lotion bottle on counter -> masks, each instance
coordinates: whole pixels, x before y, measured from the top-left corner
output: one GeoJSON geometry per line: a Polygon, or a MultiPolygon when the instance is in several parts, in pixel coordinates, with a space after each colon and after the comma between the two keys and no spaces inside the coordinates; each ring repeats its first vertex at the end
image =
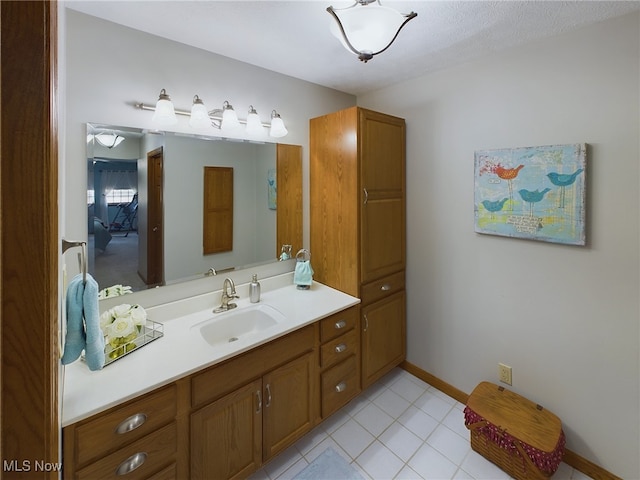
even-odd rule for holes
{"type": "Polygon", "coordinates": [[[260,284],[257,279],[257,274],[254,274],[251,281],[250,286],[249,294],[251,303],[256,303],[260,301],[260,284]]]}

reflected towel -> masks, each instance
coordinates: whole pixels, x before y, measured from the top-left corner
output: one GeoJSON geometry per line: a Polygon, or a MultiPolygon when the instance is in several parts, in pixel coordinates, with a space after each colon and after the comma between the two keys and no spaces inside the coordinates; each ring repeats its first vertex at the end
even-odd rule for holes
{"type": "Polygon", "coordinates": [[[309,259],[305,261],[297,261],[295,266],[293,282],[295,285],[302,286],[310,286],[313,280],[312,277],[314,272],[312,268],[309,259]]]}
{"type": "Polygon", "coordinates": [[[86,284],[83,282],[82,275],[78,275],[73,278],[68,286],[66,299],[67,311],[67,328],[65,338],[64,352],[61,361],[65,365],[71,363],[79,358],[83,350],[85,351],[85,359],[90,370],[99,370],[103,368],[105,360],[104,351],[104,337],[100,328],[98,300],[98,283],[87,273],[86,284]]]}

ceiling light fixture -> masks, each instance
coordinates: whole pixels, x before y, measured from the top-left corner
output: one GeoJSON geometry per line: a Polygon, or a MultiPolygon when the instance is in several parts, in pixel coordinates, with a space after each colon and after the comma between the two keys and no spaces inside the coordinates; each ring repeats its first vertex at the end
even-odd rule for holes
{"type": "Polygon", "coordinates": [[[115,133],[105,132],[101,132],[94,136],[95,140],[101,145],[107,148],[111,149],[118,146],[121,142],[125,140],[125,137],[119,135],[115,133]]]}
{"type": "Polygon", "coordinates": [[[382,6],[379,0],[358,0],[349,7],[338,9],[329,6],[327,10],[337,22],[330,23],[330,30],[343,44],[347,50],[357,55],[360,60],[365,63],[386,50],[394,41],[405,24],[418,15],[414,12],[403,14],[391,8],[382,6]]]}
{"type": "Polygon", "coordinates": [[[177,123],[176,115],[190,116],[189,125],[193,128],[203,131],[213,128],[229,131],[237,129],[246,124],[246,133],[252,136],[257,136],[263,133],[265,127],[269,129],[269,135],[278,138],[289,134],[281,117],[275,110],[272,111],[270,124],[262,123],[255,108],[251,104],[246,121],[239,119],[233,107],[228,101],[224,102],[221,109],[207,110],[202,99],[197,94],[193,98],[191,111],[175,110],[167,91],[162,88],[155,108],[142,103],[134,103],[135,107],[144,110],[155,111],[151,121],[166,126],[177,123]]]}

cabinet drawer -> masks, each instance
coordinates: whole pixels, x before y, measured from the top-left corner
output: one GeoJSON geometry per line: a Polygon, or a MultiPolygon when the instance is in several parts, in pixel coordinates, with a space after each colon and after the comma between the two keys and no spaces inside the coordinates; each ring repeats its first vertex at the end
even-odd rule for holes
{"type": "Polygon", "coordinates": [[[336,337],[341,335],[347,331],[353,329],[356,325],[358,314],[358,307],[353,307],[323,319],[320,322],[320,338],[321,342],[325,342],[336,337]]]}
{"type": "Polygon", "coordinates": [[[194,376],[191,381],[192,395],[192,406],[196,407],[212,401],[261,376],[268,371],[301,355],[305,352],[313,349],[316,337],[314,324],[305,327],[223,363],[194,376]]]}
{"type": "Polygon", "coordinates": [[[321,375],[322,395],[322,417],[325,418],[347,403],[351,399],[360,392],[359,375],[356,358],[358,357],[354,355],[326,371],[321,375]]]}
{"type": "Polygon", "coordinates": [[[352,355],[357,353],[358,349],[357,333],[357,329],[352,329],[341,336],[331,340],[321,346],[321,368],[324,368],[334,364],[352,355]]]}
{"type": "Polygon", "coordinates": [[[84,423],[80,422],[75,429],[75,456],[78,466],[86,463],[147,434],[174,419],[176,415],[177,396],[175,384],[156,392],[112,409],[84,423]]]}
{"type": "Polygon", "coordinates": [[[374,281],[362,286],[361,295],[362,304],[368,304],[383,298],[405,288],[405,271],[399,272],[374,281]]]}
{"type": "Polygon", "coordinates": [[[133,480],[144,479],[159,471],[170,462],[174,461],[177,447],[177,428],[175,422],[148,435],[104,458],[93,463],[77,472],[76,479],[81,480],[94,480],[124,478],[133,480]],[[127,467],[134,468],[137,459],[139,466],[127,473],[127,467]]]}

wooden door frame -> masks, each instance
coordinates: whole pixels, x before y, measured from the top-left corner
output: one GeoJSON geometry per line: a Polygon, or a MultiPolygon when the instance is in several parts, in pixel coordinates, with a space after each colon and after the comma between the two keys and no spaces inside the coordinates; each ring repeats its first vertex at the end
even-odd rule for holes
{"type": "Polygon", "coordinates": [[[57,2],[48,0],[31,1],[0,1],[0,8],[0,258],[0,295],[2,308],[0,314],[0,363],[1,454],[3,465],[2,478],[24,478],[24,467],[30,466],[29,478],[58,478],[58,472],[35,472],[35,461],[59,463],[60,427],[58,413],[59,330],[58,265],[61,252],[58,231],[57,60],[57,2]],[[5,462],[17,462],[7,471],[5,462]]]}
{"type": "Polygon", "coordinates": [[[145,283],[149,286],[163,285],[164,281],[164,215],[163,210],[164,194],[163,187],[164,165],[164,148],[161,146],[151,151],[147,152],[147,212],[146,253],[147,257],[146,266],[146,274],[145,283]],[[160,187],[162,191],[158,202],[156,202],[155,195],[152,195],[152,183],[153,179],[156,174],[156,167],[151,160],[155,158],[160,158],[160,172],[162,176],[162,181],[160,187]],[[159,237],[153,232],[152,217],[152,212],[160,216],[161,220],[161,225],[159,237]],[[157,242],[152,253],[151,246],[152,242],[157,242]],[[151,254],[155,252],[157,256],[151,254]]]}

